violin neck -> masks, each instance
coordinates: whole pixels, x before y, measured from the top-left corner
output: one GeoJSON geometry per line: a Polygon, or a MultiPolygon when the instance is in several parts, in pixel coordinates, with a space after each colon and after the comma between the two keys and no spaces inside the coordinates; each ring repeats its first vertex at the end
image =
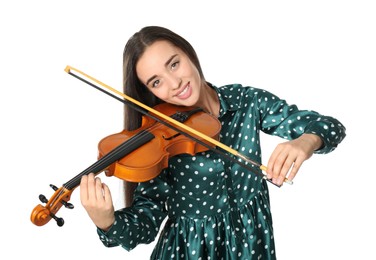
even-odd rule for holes
{"type": "Polygon", "coordinates": [[[63,185],[66,189],[71,190],[77,187],[80,183],[82,176],[87,175],[91,173],[98,174],[103,171],[112,164],[130,153],[139,147],[152,140],[156,136],[145,130],[143,130],[138,133],[126,141],[121,144],[105,155],[100,159],[76,176],[63,185]]]}

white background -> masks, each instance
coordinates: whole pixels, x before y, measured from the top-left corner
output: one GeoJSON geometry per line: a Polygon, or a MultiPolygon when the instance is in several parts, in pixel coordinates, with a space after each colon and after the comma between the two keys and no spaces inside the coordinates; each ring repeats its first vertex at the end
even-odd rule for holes
{"type": "MultiPolygon", "coordinates": [[[[370,1],[297,1],[71,1],[12,0],[0,2],[0,43],[1,187],[1,259],[39,258],[56,260],[69,258],[102,259],[148,259],[154,244],[138,246],[132,253],[119,248],[105,248],[97,238],[96,229],[79,202],[79,188],[73,192],[71,201],[76,207],[72,210],[62,208],[57,215],[65,219],[65,225],[59,228],[53,220],[40,228],[30,222],[31,211],[39,203],[38,196],[42,192],[48,199],[54,192],[47,186],[51,183],[59,187],[96,161],[98,141],[108,135],[122,130],[122,104],[92,88],[64,72],[65,65],[71,65],[121,91],[123,47],[128,38],[142,27],[148,25],[166,26],[189,40],[199,55],[206,78],[215,84],[240,83],[266,89],[303,109],[311,109],[338,118],[347,128],[347,137],[337,150],[327,155],[315,155],[304,165],[293,186],[286,185],[281,188],[270,186],[277,255],[279,260],[324,259],[376,259],[374,247],[375,235],[375,108],[373,93],[376,85],[375,8],[370,1]]],[[[102,174],[100,178],[111,186],[117,208],[123,206],[119,180],[102,174]]],[[[265,163],[272,149],[281,139],[263,136],[264,158],[265,163]]]]}

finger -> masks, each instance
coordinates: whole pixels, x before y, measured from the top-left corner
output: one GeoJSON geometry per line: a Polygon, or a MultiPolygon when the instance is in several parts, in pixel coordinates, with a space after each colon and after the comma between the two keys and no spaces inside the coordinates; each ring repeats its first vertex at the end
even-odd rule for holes
{"type": "Polygon", "coordinates": [[[297,159],[294,163],[294,164],[288,176],[288,180],[292,181],[293,180],[300,169],[303,163],[303,161],[297,159]]]}
{"type": "Polygon", "coordinates": [[[104,200],[107,202],[105,203],[111,202],[112,204],[112,198],[111,193],[109,187],[105,184],[103,182],[102,187],[103,188],[104,200]]]}
{"type": "Polygon", "coordinates": [[[288,159],[288,155],[283,153],[279,153],[277,157],[275,159],[272,166],[271,177],[273,181],[273,182],[277,184],[278,181],[277,181],[280,175],[283,168],[286,164],[286,160],[288,159]]]}
{"type": "Polygon", "coordinates": [[[86,201],[88,197],[88,179],[86,175],[85,175],[83,176],[82,177],[80,183],[80,194],[81,202],[86,201]]]}
{"type": "Polygon", "coordinates": [[[272,180],[275,170],[282,166],[278,166],[277,159],[279,157],[280,151],[277,146],[276,148],[271,155],[268,161],[267,168],[267,178],[272,180]]]}
{"type": "Polygon", "coordinates": [[[95,179],[95,175],[92,173],[91,173],[87,175],[88,181],[88,198],[89,200],[96,199],[96,191],[95,184],[96,180],[95,179]]]}
{"type": "Polygon", "coordinates": [[[295,164],[294,159],[295,161],[295,157],[293,156],[288,156],[285,161],[280,171],[276,180],[276,181],[278,185],[282,185],[286,177],[292,173],[290,171],[294,168],[295,164]]]}
{"type": "Polygon", "coordinates": [[[101,179],[97,177],[96,179],[95,177],[95,193],[96,199],[100,201],[103,200],[103,191],[101,179]]]}

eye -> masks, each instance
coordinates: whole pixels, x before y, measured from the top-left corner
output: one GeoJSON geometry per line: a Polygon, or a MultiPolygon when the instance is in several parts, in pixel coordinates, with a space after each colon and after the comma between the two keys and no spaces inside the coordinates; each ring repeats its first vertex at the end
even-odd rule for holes
{"type": "Polygon", "coordinates": [[[178,66],[180,62],[181,61],[176,61],[171,64],[171,69],[176,69],[178,66]]]}
{"type": "Polygon", "coordinates": [[[158,86],[160,82],[160,80],[156,80],[152,82],[152,87],[154,88],[158,86]]]}

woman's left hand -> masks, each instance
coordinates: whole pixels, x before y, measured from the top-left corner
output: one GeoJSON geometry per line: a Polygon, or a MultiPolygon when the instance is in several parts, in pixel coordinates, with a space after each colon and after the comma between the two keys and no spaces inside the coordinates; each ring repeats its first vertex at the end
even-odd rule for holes
{"type": "Polygon", "coordinates": [[[267,178],[272,180],[277,185],[282,185],[286,177],[289,181],[293,180],[300,168],[303,162],[308,159],[312,156],[313,152],[321,147],[323,143],[320,137],[316,135],[312,134],[304,134],[296,139],[282,143],[278,144],[272,153],[269,159],[266,172],[267,174],[267,178]]]}
{"type": "Polygon", "coordinates": [[[80,196],[81,202],[94,224],[99,228],[106,231],[111,227],[115,220],[114,213],[114,208],[110,190],[106,184],[102,183],[99,177],[95,177],[94,173],[90,173],[90,174],[82,176],[80,186],[80,196]]]}

